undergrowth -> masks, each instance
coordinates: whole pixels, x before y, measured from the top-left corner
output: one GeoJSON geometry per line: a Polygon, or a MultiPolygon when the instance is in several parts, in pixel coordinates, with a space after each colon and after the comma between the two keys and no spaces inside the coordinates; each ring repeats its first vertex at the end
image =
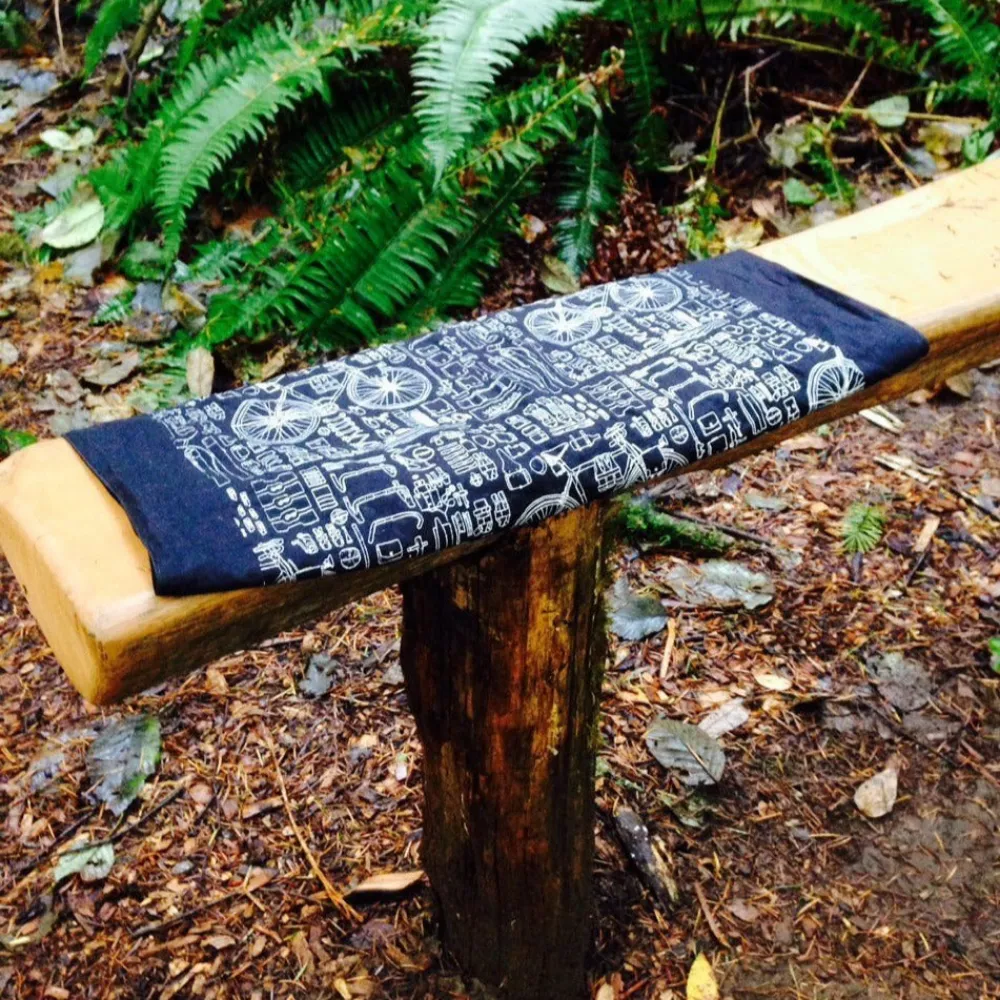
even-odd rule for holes
{"type": "MultiPolygon", "coordinates": [[[[678,45],[691,35],[710,40],[766,33],[795,37],[805,25],[834,25],[847,52],[913,74],[915,90],[933,88],[934,99],[977,102],[994,125],[1000,120],[1000,29],[994,0],[601,0],[338,0],[322,6],[309,0],[292,8],[272,0],[206,0],[172,43],[169,69],[122,107],[141,123],[129,129],[130,141],[87,178],[105,205],[105,226],[127,247],[142,241],[146,277],[190,278],[194,274],[219,284],[197,336],[207,344],[288,331],[324,349],[348,349],[420,330],[478,304],[486,278],[498,265],[503,237],[519,227],[525,202],[544,187],[562,214],[554,234],[557,253],[576,276],[589,265],[599,227],[614,216],[624,164],[653,174],[669,168],[670,127],[664,104],[678,45]],[[192,247],[190,234],[209,198],[226,200],[247,190],[273,207],[273,216],[239,240],[192,247]],[[930,33],[931,45],[914,42],[913,24],[930,33]]],[[[84,72],[97,72],[111,41],[140,22],[148,8],[137,0],[106,0],[93,6],[84,72]]],[[[805,162],[823,194],[849,198],[820,135],[805,162]]]]}

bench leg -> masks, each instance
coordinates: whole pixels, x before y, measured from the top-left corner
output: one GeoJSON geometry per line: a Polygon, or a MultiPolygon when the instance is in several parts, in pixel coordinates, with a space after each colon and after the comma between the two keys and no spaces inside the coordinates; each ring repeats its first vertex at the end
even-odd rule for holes
{"type": "Polygon", "coordinates": [[[593,837],[595,741],[600,682],[605,646],[601,593],[605,515],[598,504],[514,533],[486,551],[405,583],[401,658],[409,697],[424,748],[423,862],[439,907],[443,943],[469,977],[476,978],[507,1000],[579,1000],[586,991],[584,964],[589,943],[593,837]]]}

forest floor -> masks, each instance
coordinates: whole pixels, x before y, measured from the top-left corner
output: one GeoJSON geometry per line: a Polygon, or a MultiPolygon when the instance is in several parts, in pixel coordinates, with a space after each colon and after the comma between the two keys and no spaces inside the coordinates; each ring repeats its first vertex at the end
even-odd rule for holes
{"type": "MultiPolygon", "coordinates": [[[[988,640],[1000,633],[1000,522],[968,498],[1000,498],[1000,372],[993,369],[893,405],[892,431],[855,416],[722,471],[680,477],[660,500],[665,509],[751,534],[726,555],[774,580],[774,598],[756,610],[725,611],[678,602],[664,580],[678,563],[703,564],[693,553],[620,548],[614,566],[633,588],[662,597],[672,627],[637,643],[614,640],[603,689],[591,979],[602,998],[679,999],[694,954],[709,955],[726,998],[1000,998],[1000,677],[990,669],[988,640]],[[657,716],[696,723],[739,698],[747,719],[721,736],[728,764],[718,785],[695,792],[649,756],[644,733],[657,716]],[[617,840],[613,815],[623,805],[642,816],[680,891],[667,908],[644,888],[617,840]],[[885,540],[853,566],[839,548],[839,524],[849,505],[876,500],[889,511],[885,540]],[[853,803],[857,786],[888,767],[898,772],[898,798],[887,816],[869,820],[853,803]],[[878,666],[889,653],[901,653],[909,667],[890,681],[878,666]]],[[[345,889],[373,874],[418,870],[421,833],[421,755],[398,672],[400,596],[389,590],[106,711],[87,705],[71,690],[41,637],[7,565],[0,558],[0,998],[87,998],[468,997],[476,994],[438,947],[427,884],[359,899],[360,922],[349,922],[329,906],[295,828],[334,884],[345,889]],[[156,715],[162,726],[164,757],[118,834],[115,865],[101,881],[52,883],[57,849],[79,835],[108,836],[116,819],[90,802],[83,754],[102,724],[122,713],[156,715]],[[299,686],[312,661],[335,681],[320,697],[307,697],[299,686]]],[[[102,289],[71,286],[56,265],[0,264],[2,426],[43,435],[116,411],[121,389],[84,388],[86,368],[129,352],[123,333],[88,325],[102,289]]],[[[591,281],[653,270],[684,259],[678,218],[663,213],[661,196],[631,184],[623,194],[621,220],[604,230],[591,281]]],[[[43,109],[6,147],[0,165],[0,224],[37,202],[36,184],[52,167],[32,152],[35,132],[68,113],[43,109]]],[[[739,230],[758,225],[776,235],[774,188],[747,171],[735,145],[717,168],[739,230]]],[[[494,308],[540,296],[538,246],[513,246],[484,306],[494,308]]],[[[854,172],[874,198],[911,181],[886,157],[854,172]]],[[[837,107],[858,73],[837,63],[809,98],[837,107]]]]}

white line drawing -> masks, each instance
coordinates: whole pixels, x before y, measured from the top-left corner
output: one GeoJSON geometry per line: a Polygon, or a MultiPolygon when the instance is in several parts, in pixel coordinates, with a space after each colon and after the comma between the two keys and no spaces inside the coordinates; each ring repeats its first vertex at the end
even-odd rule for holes
{"type": "Polygon", "coordinates": [[[387,564],[555,515],[733,446],[864,388],[864,372],[840,347],[797,327],[794,316],[782,316],[711,284],[711,271],[679,269],[668,274],[639,277],[454,325],[408,342],[387,344],[301,372],[152,415],[208,489],[218,491],[235,548],[266,584],[387,564]]]}

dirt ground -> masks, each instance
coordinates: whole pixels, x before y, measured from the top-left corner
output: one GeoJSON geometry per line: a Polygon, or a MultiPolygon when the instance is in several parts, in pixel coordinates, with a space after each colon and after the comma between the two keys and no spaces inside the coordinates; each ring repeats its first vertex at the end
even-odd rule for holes
{"type": "MultiPolygon", "coordinates": [[[[987,639],[1000,631],[1000,525],[960,496],[1000,477],[1000,377],[975,372],[971,400],[949,395],[892,407],[904,424],[896,435],[855,417],[734,468],[682,479],[665,499],[667,509],[742,528],[780,548],[744,544],[734,558],[775,578],[773,603],[752,612],[727,613],[678,605],[660,580],[683,553],[619,551],[618,566],[635,588],[663,594],[678,632],[663,678],[663,636],[615,646],[604,686],[592,978],[621,997],[679,998],[694,953],[710,954],[726,996],[808,998],[1000,997],[1000,681],[987,667],[987,639]],[[656,714],[694,722],[733,697],[744,698],[750,721],[722,737],[729,765],[718,788],[697,797],[649,757],[643,734],[656,714]],[[680,901],[667,912],[643,888],[616,841],[611,815],[621,803],[642,815],[680,887],[680,901]],[[925,706],[904,713],[868,681],[867,660],[894,650],[924,666],[934,682],[925,706]],[[838,549],[838,519],[857,498],[879,498],[890,510],[886,541],[855,571],[838,549]],[[856,787],[891,761],[899,767],[899,797],[890,816],[868,821],[851,801],[856,787]],[[932,516],[941,523],[917,572],[911,546],[932,516]],[[910,456],[926,483],[876,464],[887,456],[910,456]]],[[[399,599],[391,590],[129,702],[120,711],[155,713],[163,725],[164,760],[132,815],[149,818],[118,841],[118,863],[103,883],[69,882],[53,896],[49,849],[57,838],[110,831],[113,818],[90,805],[81,755],[108,713],[85,705],[70,689],[45,645],[5,564],[0,564],[0,929],[23,938],[45,930],[38,942],[0,952],[0,997],[465,997],[473,994],[438,948],[428,887],[362,904],[363,923],[346,923],[328,904],[292,828],[288,809],[326,874],[341,888],[377,873],[419,867],[421,760],[398,672],[399,599]],[[336,681],[325,697],[308,699],[296,688],[311,655],[334,656],[336,681]],[[288,808],[280,795],[277,767],[288,790],[288,808]],[[275,761],[263,732],[278,744],[275,761]]]]}

